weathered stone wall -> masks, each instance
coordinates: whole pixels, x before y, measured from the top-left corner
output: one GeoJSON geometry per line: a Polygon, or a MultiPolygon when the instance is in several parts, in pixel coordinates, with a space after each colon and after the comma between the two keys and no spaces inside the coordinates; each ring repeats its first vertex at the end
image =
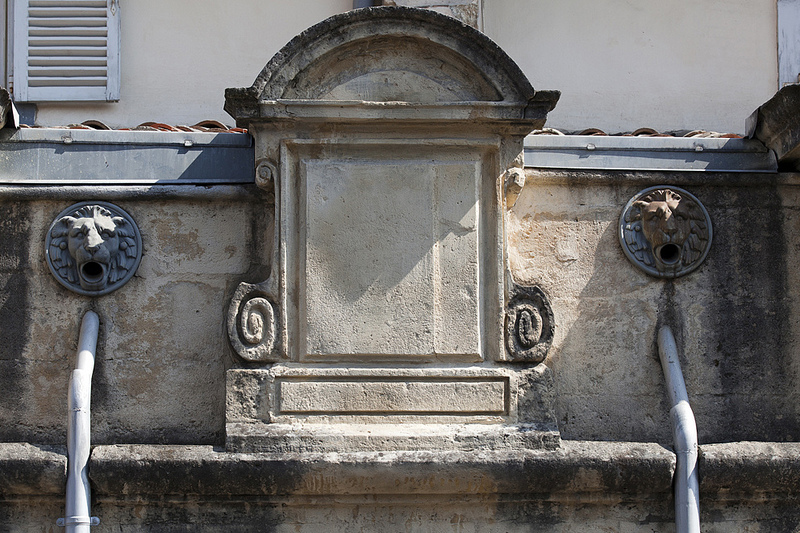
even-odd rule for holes
{"type": "MultiPolygon", "coordinates": [[[[251,87],[227,91],[226,108],[253,136],[257,186],[58,187],[21,184],[0,188],[0,339],[0,391],[0,524],[13,531],[41,530],[61,507],[65,473],[66,391],[82,315],[91,308],[102,320],[93,388],[93,446],[88,468],[100,530],[131,531],[409,531],[670,531],[674,518],[671,491],[680,466],[670,447],[667,397],[655,347],[655,331],[664,324],[675,330],[703,445],[699,467],[705,531],[783,531],[797,528],[798,452],[797,298],[800,282],[795,271],[798,179],[794,174],[506,170],[519,159],[523,136],[543,123],[558,93],[536,93],[513,62],[480,33],[440,15],[421,10],[374,8],[332,18],[302,34],[273,59],[251,87]],[[112,201],[133,216],[141,231],[144,255],[134,280],[108,295],[91,299],[68,291],[49,274],[43,245],[49,224],[67,205],[85,200],[112,201]],[[680,186],[694,193],[709,210],[716,238],[704,265],[674,281],[648,277],[628,262],[618,243],[620,210],[634,194],[657,183],[680,186]],[[524,171],[528,185],[502,199],[500,178],[522,187],[524,171]]],[[[98,258],[80,268],[82,288],[104,286],[107,263],[98,258]]],[[[92,232],[88,231],[47,247],[56,257],[92,232]]],[[[79,175],[81,164],[63,165],[79,175]]]]}
{"type": "Polygon", "coordinates": [[[1,193],[0,252],[0,340],[0,442],[22,441],[44,444],[66,443],[66,395],[70,373],[74,365],[80,322],[85,310],[94,309],[102,321],[92,392],[92,442],[219,443],[224,438],[225,370],[232,362],[224,326],[224,312],[234,286],[249,276],[257,277],[270,252],[272,234],[264,225],[269,218],[262,215],[264,199],[256,188],[186,186],[118,189],[59,188],[4,189],[1,193]],[[102,199],[117,204],[131,214],[142,232],[144,254],[136,276],[119,290],[95,299],[78,295],[59,285],[48,269],[44,255],[44,239],[49,226],[59,212],[76,201],[102,199]]]}
{"type": "Polygon", "coordinates": [[[540,284],[552,298],[557,327],[556,338],[547,363],[553,368],[557,391],[557,412],[562,438],[575,439],[671,442],[667,397],[655,344],[657,326],[667,324],[675,331],[688,390],[697,421],[701,443],[747,440],[795,441],[800,433],[798,374],[799,356],[796,349],[798,282],[796,270],[798,189],[794,175],[692,173],[562,172],[527,170],[527,183],[510,215],[510,252],[512,268],[522,282],[540,284]],[[714,235],[710,252],[699,270],[671,281],[647,276],[626,259],[619,243],[619,217],[625,203],[640,190],[658,184],[678,185],[697,196],[710,213],[714,235]]]}
{"type": "MultiPolygon", "coordinates": [[[[93,394],[93,456],[90,467],[100,530],[252,531],[254,522],[282,531],[377,530],[544,531],[650,530],[664,533],[674,528],[670,490],[674,466],[663,377],[655,352],[655,327],[668,322],[675,329],[702,443],[741,441],[795,441],[798,433],[796,319],[800,273],[796,273],[799,191],[796,175],[527,171],[527,183],[509,216],[510,259],[517,280],[540,285],[551,298],[557,333],[548,360],[556,382],[558,423],[564,442],[559,450],[500,454],[464,452],[286,456],[235,454],[176,444],[219,444],[223,441],[225,370],[234,364],[224,329],[225,308],[238,282],[262,279],[271,251],[272,204],[256,187],[186,187],[143,189],[30,188],[4,189],[0,284],[2,289],[0,442],[27,441],[36,446],[6,444],[0,452],[0,518],[10,531],[42,531],[63,513],[64,450],[40,446],[65,443],[67,375],[73,366],[80,316],[90,307],[100,314],[102,323],[93,394]],[[89,198],[108,200],[128,210],[142,230],[145,253],[138,275],[122,289],[94,300],[71,293],[55,282],[44,261],[44,233],[55,215],[72,203],[89,198]],[[664,182],[686,188],[704,203],[714,224],[714,243],[703,267],[686,277],[670,281],[647,277],[627,261],[617,241],[618,217],[626,201],[643,188],[664,182]],[[107,446],[114,443],[154,443],[174,446],[107,446]],[[590,442],[599,440],[633,441],[628,444],[590,442]]],[[[786,531],[796,527],[796,444],[704,444],[700,468],[702,523],[706,531],[786,531]]]]}
{"type": "MultiPolygon", "coordinates": [[[[800,433],[798,405],[797,307],[800,276],[791,266],[797,261],[798,191],[792,175],[727,174],[544,172],[528,169],[528,182],[509,217],[511,264],[519,281],[541,285],[553,301],[557,336],[547,361],[556,380],[559,429],[565,439],[671,442],[666,395],[654,344],[656,325],[670,324],[677,334],[688,389],[698,421],[701,443],[747,440],[795,441],[800,433]],[[706,205],[714,225],[714,240],[705,264],[690,275],[670,281],[648,277],[628,262],[617,241],[618,216],[627,199],[643,188],[660,183],[676,184],[695,194],[706,205]]],[[[224,371],[233,363],[224,328],[225,308],[236,283],[263,277],[272,235],[256,188],[167,198],[127,193],[119,199],[104,195],[130,212],[142,230],[145,252],[137,277],[120,290],[96,299],[76,295],[58,285],[44,262],[44,235],[53,217],[65,206],[88,197],[74,193],[62,200],[6,195],[2,207],[0,361],[3,396],[0,405],[0,440],[58,444],[65,442],[65,396],[82,313],[90,307],[100,314],[102,324],[93,394],[94,442],[220,443],[224,424],[224,371]]]]}

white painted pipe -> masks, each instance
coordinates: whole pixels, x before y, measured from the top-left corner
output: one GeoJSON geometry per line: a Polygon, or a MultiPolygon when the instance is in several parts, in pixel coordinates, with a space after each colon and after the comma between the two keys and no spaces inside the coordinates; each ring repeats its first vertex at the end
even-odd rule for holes
{"type": "Polygon", "coordinates": [[[87,311],[82,320],[77,356],[76,368],[71,373],[68,403],[68,427],[67,431],[68,469],[66,496],[66,518],[59,521],[60,525],[65,525],[67,533],[89,533],[91,525],[99,523],[96,518],[92,518],[90,513],[91,499],[87,470],[91,444],[90,425],[91,382],[95,361],[95,354],[99,331],[99,319],[97,314],[92,311],[87,311]]]}
{"type": "Polygon", "coordinates": [[[677,459],[674,488],[675,496],[676,531],[680,533],[700,533],[699,508],[699,485],[697,468],[698,452],[698,444],[696,422],[689,402],[684,380],[679,361],[676,343],[670,327],[664,326],[659,329],[658,338],[659,355],[672,405],[670,412],[672,424],[675,451],[677,459]]]}

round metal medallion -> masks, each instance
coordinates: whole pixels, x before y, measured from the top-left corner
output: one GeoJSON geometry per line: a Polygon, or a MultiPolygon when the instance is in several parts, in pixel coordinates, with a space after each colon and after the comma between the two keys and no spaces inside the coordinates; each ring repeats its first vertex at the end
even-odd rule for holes
{"type": "Polygon", "coordinates": [[[712,239],[712,225],[707,210],[694,195],[678,187],[662,185],[644,189],[628,201],[620,218],[619,239],[624,252],[635,265],[650,275],[665,278],[673,278],[685,275],[693,271],[702,263],[709,251],[712,239]]]}
{"type": "Polygon", "coordinates": [[[140,263],[142,251],[142,243],[139,229],[130,215],[120,208],[110,203],[95,201],[74,204],[60,213],[48,229],[45,245],[46,260],[53,275],[65,287],[77,293],[92,296],[104,295],[121,287],[133,276],[140,263]]]}

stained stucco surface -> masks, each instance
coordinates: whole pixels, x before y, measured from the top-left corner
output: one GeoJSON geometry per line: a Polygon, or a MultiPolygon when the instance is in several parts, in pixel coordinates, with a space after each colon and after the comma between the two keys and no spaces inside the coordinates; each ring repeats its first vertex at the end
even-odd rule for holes
{"type": "Polygon", "coordinates": [[[795,326],[790,318],[797,304],[797,276],[793,272],[795,250],[797,191],[795,185],[779,185],[774,175],[751,175],[672,173],[565,173],[528,171],[528,182],[511,214],[510,254],[514,272],[524,281],[541,285],[551,297],[557,325],[556,339],[548,361],[556,378],[559,426],[564,438],[670,442],[667,399],[655,344],[656,326],[670,325],[676,333],[689,395],[697,420],[701,443],[740,440],[796,440],[800,426],[796,409],[798,386],[795,326]],[[695,272],[672,281],[650,277],[633,266],[624,255],[618,241],[618,220],[625,202],[643,188],[661,183],[676,184],[694,193],[708,209],[714,228],[714,239],[705,263],[695,272]]]}
{"type": "Polygon", "coordinates": [[[171,201],[124,199],[114,201],[128,211],[140,227],[144,244],[143,260],[136,275],[125,287],[97,299],[74,294],[58,284],[44,263],[44,236],[54,216],[73,201],[7,201],[6,208],[2,269],[4,342],[0,354],[2,389],[6,391],[0,404],[1,440],[43,443],[65,443],[66,399],[67,384],[74,362],[80,318],[90,308],[101,316],[101,332],[93,381],[93,442],[155,442],[212,443],[221,440],[224,406],[224,370],[231,363],[223,319],[231,284],[245,278],[264,250],[270,248],[269,236],[254,243],[254,234],[264,234],[263,219],[246,194],[233,199],[171,201]]]}

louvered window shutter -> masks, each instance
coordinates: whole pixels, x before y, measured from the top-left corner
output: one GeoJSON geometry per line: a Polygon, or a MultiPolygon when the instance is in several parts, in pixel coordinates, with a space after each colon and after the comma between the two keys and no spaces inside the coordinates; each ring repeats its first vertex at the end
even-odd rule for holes
{"type": "Polygon", "coordinates": [[[18,101],[115,101],[119,99],[120,83],[120,43],[119,0],[14,0],[14,48],[13,89],[14,99],[18,101]]]}

